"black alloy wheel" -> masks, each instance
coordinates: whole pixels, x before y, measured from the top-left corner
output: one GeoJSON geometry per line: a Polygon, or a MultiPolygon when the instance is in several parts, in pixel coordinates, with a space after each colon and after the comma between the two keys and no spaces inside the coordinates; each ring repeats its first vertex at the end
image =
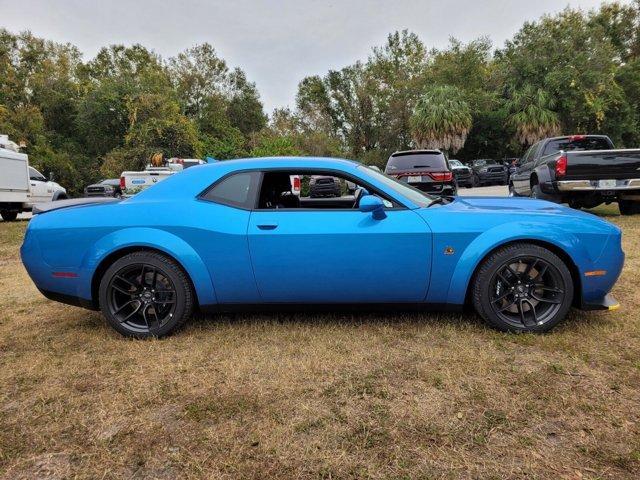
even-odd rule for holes
{"type": "Polygon", "coordinates": [[[513,244],[499,250],[490,256],[482,265],[476,277],[474,288],[474,304],[479,314],[491,325],[501,330],[517,332],[542,332],[550,329],[563,319],[571,306],[573,295],[573,285],[570,272],[562,260],[553,253],[539,246],[530,244],[513,244]]]}
{"type": "Polygon", "coordinates": [[[155,252],[135,252],[119,259],[105,272],[100,285],[100,307],[111,326],[124,335],[140,338],[164,336],[177,328],[190,316],[193,305],[193,295],[190,284],[184,272],[173,260],[155,252]]]}

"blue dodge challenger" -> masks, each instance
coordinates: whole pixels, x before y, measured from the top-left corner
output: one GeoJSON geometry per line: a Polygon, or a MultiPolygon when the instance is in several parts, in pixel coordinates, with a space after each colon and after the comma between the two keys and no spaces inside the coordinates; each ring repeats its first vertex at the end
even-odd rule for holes
{"type": "Polygon", "coordinates": [[[585,310],[612,309],[618,305],[609,294],[621,271],[624,259],[619,228],[594,216],[541,200],[510,198],[460,198],[431,196],[354,161],[320,158],[263,158],[228,161],[190,168],[124,201],[117,199],[84,199],[55,202],[38,208],[27,229],[21,251],[23,263],[39,290],[48,298],[101,311],[114,329],[125,335],[137,337],[164,336],[181,326],[195,310],[220,311],[249,307],[330,305],[334,306],[361,305],[455,309],[470,305],[491,327],[512,332],[545,332],[560,322],[572,306],[585,310]],[[310,176],[330,177],[357,187],[354,194],[333,198],[311,198],[305,194],[310,176]]]}

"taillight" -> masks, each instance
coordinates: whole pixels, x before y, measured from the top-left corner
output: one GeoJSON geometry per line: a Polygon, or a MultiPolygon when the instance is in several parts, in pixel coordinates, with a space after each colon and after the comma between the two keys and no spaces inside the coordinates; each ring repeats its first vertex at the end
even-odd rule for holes
{"type": "Polygon", "coordinates": [[[567,159],[566,155],[561,155],[557,160],[555,165],[555,169],[556,177],[563,177],[566,175],[567,167],[567,159]]]}
{"type": "Polygon", "coordinates": [[[433,180],[442,182],[446,181],[450,181],[454,178],[452,172],[430,172],[429,175],[433,180]]]}
{"type": "Polygon", "coordinates": [[[294,190],[300,190],[301,186],[301,182],[300,177],[294,177],[293,182],[293,186],[294,190]]]}
{"type": "Polygon", "coordinates": [[[586,135],[573,135],[569,137],[569,141],[571,142],[584,140],[586,137],[586,135]]]}
{"type": "Polygon", "coordinates": [[[120,189],[123,190],[124,190],[126,185],[125,182],[125,178],[126,177],[122,176],[120,178],[120,189]]]}

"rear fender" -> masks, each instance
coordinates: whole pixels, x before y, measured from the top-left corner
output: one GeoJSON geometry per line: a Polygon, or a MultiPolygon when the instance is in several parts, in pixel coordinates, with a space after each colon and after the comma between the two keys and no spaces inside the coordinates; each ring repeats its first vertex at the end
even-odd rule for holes
{"type": "Polygon", "coordinates": [[[493,250],[503,245],[517,241],[530,241],[550,244],[563,251],[570,257],[576,266],[582,266],[588,269],[599,255],[597,252],[587,252],[583,245],[575,235],[555,226],[541,223],[525,222],[516,222],[497,226],[483,233],[474,239],[463,252],[456,266],[450,282],[447,298],[447,303],[458,304],[464,304],[468,285],[476,269],[482,260],[493,250]]]}
{"type": "MultiPolygon", "coordinates": [[[[129,228],[113,232],[103,237],[85,254],[80,268],[92,277],[100,263],[111,254],[123,249],[132,247],[151,248],[163,252],[172,257],[182,266],[189,276],[193,284],[200,305],[216,304],[217,300],[209,272],[201,258],[193,248],[182,239],[164,230],[152,228],[129,228]]],[[[91,286],[92,282],[88,282],[83,285],[80,296],[86,298],[92,298],[91,286]]]]}

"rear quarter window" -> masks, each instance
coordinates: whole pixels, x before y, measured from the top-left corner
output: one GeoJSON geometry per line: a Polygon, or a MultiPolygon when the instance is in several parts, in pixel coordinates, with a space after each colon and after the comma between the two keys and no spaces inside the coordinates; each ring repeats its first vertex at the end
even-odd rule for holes
{"type": "Polygon", "coordinates": [[[225,205],[246,209],[253,209],[255,202],[255,197],[260,176],[259,172],[241,172],[226,177],[216,183],[200,197],[201,199],[225,205]]]}
{"type": "Polygon", "coordinates": [[[449,170],[443,153],[435,153],[404,154],[390,157],[386,167],[385,172],[403,171],[410,170],[430,170],[445,171],[449,170]]]}

